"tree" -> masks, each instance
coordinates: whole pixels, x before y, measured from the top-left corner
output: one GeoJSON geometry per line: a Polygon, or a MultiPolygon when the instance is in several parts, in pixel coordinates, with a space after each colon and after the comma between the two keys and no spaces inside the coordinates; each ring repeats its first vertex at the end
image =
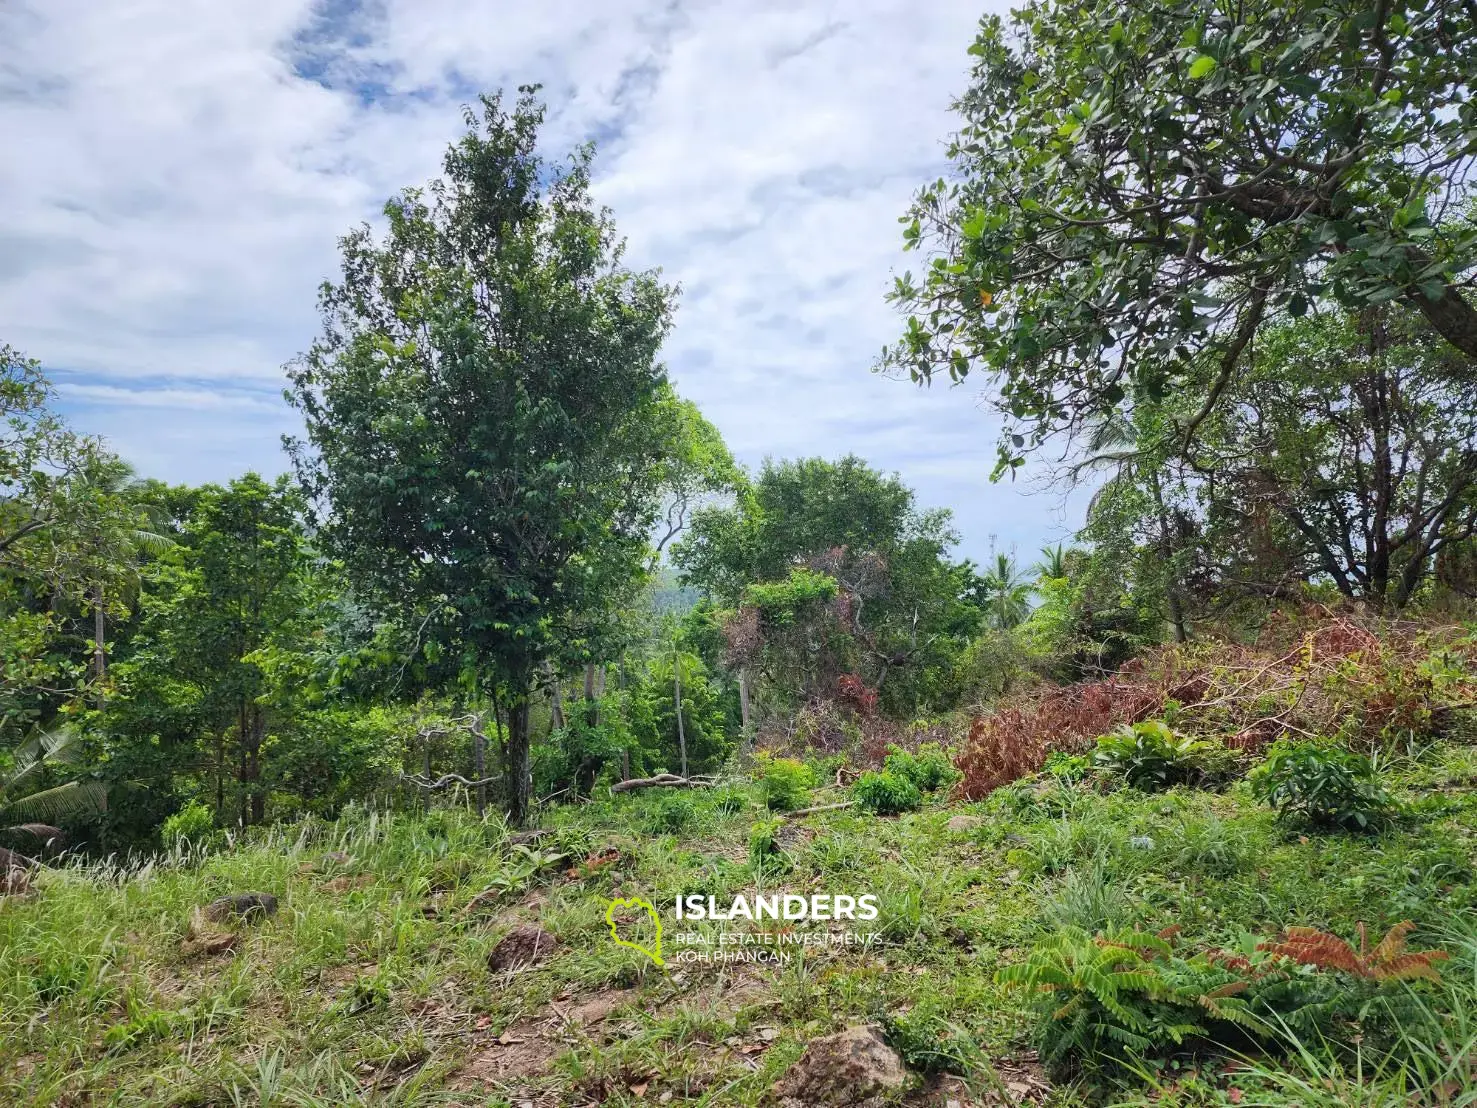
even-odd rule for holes
{"type": "Polygon", "coordinates": [[[834,461],[811,459],[766,463],[729,506],[709,506],[696,512],[687,535],[672,551],[683,578],[729,608],[727,660],[743,673],[764,673],[783,700],[832,694],[841,674],[860,675],[895,711],[914,711],[937,692],[937,676],[950,668],[949,652],[977,628],[981,613],[976,600],[979,582],[969,564],[953,564],[947,556],[955,539],[948,511],[918,510],[913,492],[894,475],[881,474],[853,455],[834,461]]]}
{"type": "Polygon", "coordinates": [[[1021,574],[1013,558],[1003,553],[997,553],[995,563],[983,576],[988,618],[998,630],[1008,630],[1022,623],[1030,613],[1030,597],[1034,587],[1021,574]]]}
{"type": "MultiPolygon", "coordinates": [[[[61,726],[45,732],[38,730],[0,761],[0,836],[23,832],[25,823],[52,824],[77,815],[95,813],[106,805],[107,794],[104,784],[91,776],[48,785],[45,777],[58,766],[75,764],[82,753],[81,733],[73,727],[61,726]]],[[[35,836],[22,834],[21,841],[35,836]]]]}
{"type": "Polygon", "coordinates": [[[136,578],[135,558],[144,548],[146,512],[126,484],[130,470],[97,439],[75,433],[51,410],[52,388],[37,364],[8,347],[0,347],[0,657],[6,678],[0,685],[0,731],[9,726],[23,734],[78,698],[89,685],[88,668],[78,655],[88,653],[95,687],[102,672],[105,648],[101,628],[105,615],[126,613],[127,584],[136,578]],[[92,612],[93,642],[85,644],[78,632],[88,609],[92,612]]]}
{"type": "Polygon", "coordinates": [[[1009,18],[987,17],[970,52],[977,58],[970,90],[956,103],[964,123],[949,152],[958,176],[923,189],[907,218],[906,243],[935,254],[922,278],[899,277],[891,299],[909,314],[906,333],[882,358],[919,380],[983,370],[995,381],[1010,424],[1001,445],[1001,468],[1022,465],[1025,450],[1058,433],[1073,433],[1126,398],[1158,400],[1198,376],[1199,392],[1165,432],[1179,453],[1189,453],[1197,430],[1248,359],[1254,335],[1279,316],[1299,317],[1320,302],[1354,311],[1393,300],[1420,314],[1459,355],[1467,379],[1477,356],[1477,309],[1470,294],[1477,267],[1477,229],[1469,184],[1477,157],[1477,108],[1469,87],[1477,70],[1477,8],[1458,0],[1398,4],[1347,0],[1319,4],[1256,0],[1232,8],[1173,0],[1037,0],[1009,18]]]}
{"type": "Polygon", "coordinates": [[[323,334],[290,370],[290,399],[305,417],[306,441],[289,442],[299,477],[318,508],[322,538],[360,594],[407,624],[426,628],[421,641],[460,660],[463,692],[506,698],[509,726],[506,759],[509,815],[521,823],[529,807],[529,698],[543,666],[577,631],[582,616],[644,573],[665,459],[660,407],[670,396],[656,353],[668,328],[674,292],[654,275],[624,269],[613,220],[588,197],[592,148],[579,149],[563,169],[549,164],[535,150],[544,111],[526,87],[510,113],[495,94],[466,115],[469,131],[445,155],[443,178],[393,199],[385,209],[388,228],[379,242],[365,226],[342,239],[342,277],[321,290],[323,334]]]}
{"type": "Polygon", "coordinates": [[[1467,541],[1477,528],[1477,413],[1453,363],[1461,358],[1413,311],[1370,309],[1357,318],[1332,313],[1272,330],[1259,343],[1254,361],[1205,428],[1203,454],[1213,473],[1196,483],[1212,559],[1225,587],[1265,584],[1265,562],[1303,579],[1324,576],[1345,596],[1366,601],[1376,608],[1406,606],[1447,546],[1467,541]],[[1250,546],[1259,536],[1278,553],[1270,558],[1250,546]]]}

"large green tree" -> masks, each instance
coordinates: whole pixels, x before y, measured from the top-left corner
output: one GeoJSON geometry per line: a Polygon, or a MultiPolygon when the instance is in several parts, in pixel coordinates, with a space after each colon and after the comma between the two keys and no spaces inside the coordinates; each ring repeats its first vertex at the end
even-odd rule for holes
{"type": "Polygon", "coordinates": [[[1191,453],[1196,432],[1248,358],[1254,335],[1279,315],[1299,316],[1321,302],[1354,310],[1395,300],[1422,316],[1460,358],[1467,380],[1477,355],[1477,233],[1470,182],[1477,153],[1477,106],[1470,95],[1477,68],[1477,8],[1463,0],[1253,0],[1232,5],[1201,0],[1035,0],[1008,18],[987,17],[970,51],[977,59],[970,88],[956,104],[964,122],[949,151],[956,172],[921,191],[907,220],[906,242],[933,255],[924,273],[899,277],[892,298],[909,316],[906,333],[883,359],[919,379],[984,371],[996,382],[1009,425],[1001,447],[1002,468],[1022,464],[1025,451],[1053,434],[1078,432],[1127,398],[1156,400],[1195,383],[1198,392],[1163,432],[1180,453],[1191,453]]]}
{"type": "Polygon", "coordinates": [[[342,239],[342,276],[322,289],[323,334],[290,370],[290,398],[305,418],[306,439],[290,444],[300,477],[321,512],[322,536],[361,594],[417,630],[417,640],[460,659],[463,689],[473,696],[499,691],[509,708],[506,765],[509,815],[520,822],[529,808],[529,698],[546,661],[581,633],[581,617],[645,571],[664,457],[661,405],[669,390],[656,354],[669,324],[674,292],[653,274],[625,269],[613,220],[588,196],[592,148],[581,148],[564,167],[544,160],[536,149],[544,110],[526,88],[509,111],[500,95],[485,96],[467,118],[468,132],[447,151],[441,179],[390,201],[382,238],[364,226],[342,239]]]}
{"type": "Polygon", "coordinates": [[[882,692],[884,702],[900,711],[912,711],[931,698],[944,655],[977,629],[982,617],[978,577],[970,564],[954,564],[948,556],[955,538],[948,511],[919,509],[913,491],[896,476],[878,472],[853,455],[834,462],[818,458],[766,463],[731,504],[698,510],[687,535],[672,554],[685,579],[735,611],[729,622],[730,659],[759,672],[788,699],[833,692],[841,671],[853,671],[882,692]]]}

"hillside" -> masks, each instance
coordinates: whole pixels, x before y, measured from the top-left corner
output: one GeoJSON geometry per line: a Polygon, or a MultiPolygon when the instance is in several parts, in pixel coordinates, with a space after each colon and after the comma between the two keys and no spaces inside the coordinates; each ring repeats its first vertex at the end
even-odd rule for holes
{"type": "MultiPolygon", "coordinates": [[[[916,810],[888,818],[848,806],[789,817],[766,812],[762,801],[782,789],[773,759],[712,789],[638,791],[545,810],[540,833],[512,834],[455,807],[424,813],[350,810],[338,820],[283,825],[138,864],[76,863],[43,870],[0,902],[0,1102],[8,1104],[761,1104],[781,1077],[828,1065],[813,1059],[791,1070],[811,1041],[849,1027],[874,1026],[906,1066],[905,1083],[884,1093],[886,1103],[953,1105],[1153,1100],[1167,1104],[1336,1104],[1473,1103],[1477,989],[1477,751],[1452,730],[1387,748],[1375,768],[1398,814],[1365,833],[1298,825],[1257,800],[1241,773],[1153,792],[1059,755],[1042,771],[965,803],[937,790],[916,810]],[[1174,996],[1155,993],[1146,1048],[1122,1049],[1136,1074],[1080,1051],[1046,1059],[1064,1035],[1042,1036],[1034,992],[996,977],[1079,930],[1086,935],[1164,934],[1167,954],[1149,967],[1185,990],[1213,964],[1227,972],[1300,925],[1352,941],[1354,953],[1281,959],[1279,974],[1318,999],[1281,1010],[1304,1022],[1225,1036],[1236,1020],[1175,1032],[1174,996]],[[724,911],[771,895],[876,897],[875,921],[676,920],[676,900],[724,911]],[[663,916],[663,965],[612,938],[606,908],[630,897],[648,900],[663,916]],[[250,891],[278,898],[272,916],[212,921],[201,910],[217,898],[250,891]],[[1444,951],[1424,960],[1375,941],[1408,919],[1407,951],[1444,951]]],[[[860,786],[837,787],[834,758],[805,807],[856,800],[860,786]]],[[[616,908],[621,936],[650,947],[650,923],[616,908]]],[[[1182,993],[1208,1011],[1243,987],[1182,993]]],[[[1369,654],[1348,653],[1343,671],[1369,666],[1369,654]]],[[[1079,950],[1075,985],[1093,985],[1079,950]]],[[[1136,983],[1119,977],[1125,1003],[1136,983]]],[[[1092,1020],[1073,1033],[1090,1041],[1092,1020]]]]}

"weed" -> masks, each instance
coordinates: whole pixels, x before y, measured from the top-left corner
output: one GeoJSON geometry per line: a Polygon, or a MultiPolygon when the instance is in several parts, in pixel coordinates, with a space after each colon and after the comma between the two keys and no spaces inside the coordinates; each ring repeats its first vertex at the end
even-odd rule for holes
{"type": "Polygon", "coordinates": [[[1277,810],[1281,817],[1300,817],[1319,829],[1370,831],[1388,823],[1399,809],[1378,779],[1370,758],[1327,742],[1289,742],[1284,740],[1272,745],[1265,762],[1253,770],[1249,778],[1255,797],[1277,810]]]}
{"type": "Polygon", "coordinates": [[[922,799],[919,789],[910,778],[889,770],[880,772],[868,772],[861,775],[852,787],[852,794],[861,808],[879,815],[894,815],[920,808],[922,799]]]}

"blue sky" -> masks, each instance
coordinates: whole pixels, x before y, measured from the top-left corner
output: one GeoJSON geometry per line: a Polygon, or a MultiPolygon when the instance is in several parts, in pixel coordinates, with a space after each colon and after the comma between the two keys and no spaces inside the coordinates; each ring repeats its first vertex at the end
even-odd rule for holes
{"type": "Polygon", "coordinates": [[[869,372],[877,352],[900,325],[882,297],[903,257],[897,220],[916,186],[943,173],[950,98],[963,89],[980,2],[836,3],[417,0],[111,0],[12,0],[0,7],[0,115],[12,154],[0,168],[0,339],[44,361],[75,424],[103,435],[144,474],[188,483],[285,468],[278,439],[296,425],[281,397],[281,365],[307,346],[316,330],[315,288],[336,270],[336,236],[377,214],[387,195],[432,176],[475,91],[541,81],[551,111],[545,139],[555,149],[597,139],[596,196],[614,209],[633,266],[658,266],[685,290],[664,356],[681,392],[698,403],[741,460],[854,452],[908,480],[925,503],[955,510],[964,553],[982,559],[992,544],[1032,557],[1040,544],[1069,536],[1081,509],[1033,481],[990,485],[997,421],[980,406],[979,385],[923,390],[869,372]]]}

